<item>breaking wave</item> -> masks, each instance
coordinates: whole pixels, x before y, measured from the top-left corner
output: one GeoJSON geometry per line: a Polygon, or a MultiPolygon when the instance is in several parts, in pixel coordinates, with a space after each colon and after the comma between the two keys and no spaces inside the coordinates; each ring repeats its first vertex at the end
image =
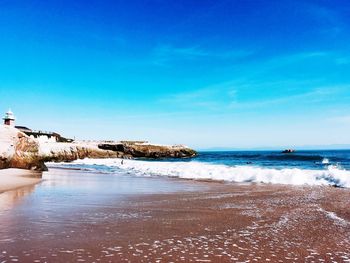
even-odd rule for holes
{"type": "Polygon", "coordinates": [[[322,161],[322,164],[329,164],[329,159],[328,158],[324,158],[322,161]]]}
{"type": "Polygon", "coordinates": [[[124,160],[122,164],[120,159],[85,159],[75,161],[70,164],[77,165],[92,165],[105,166],[116,169],[142,176],[158,176],[175,177],[187,179],[204,179],[233,182],[247,182],[296,185],[329,185],[350,188],[350,171],[342,169],[339,167],[330,165],[326,169],[318,170],[291,168],[279,169],[256,167],[258,166],[231,166],[220,164],[213,164],[193,161],[189,162],[173,162],[153,161],[131,160],[124,160]]]}

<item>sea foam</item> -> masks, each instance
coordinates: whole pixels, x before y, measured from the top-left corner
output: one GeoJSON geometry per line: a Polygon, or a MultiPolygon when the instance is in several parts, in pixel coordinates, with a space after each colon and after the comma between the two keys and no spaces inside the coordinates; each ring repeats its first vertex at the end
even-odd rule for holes
{"type": "Polygon", "coordinates": [[[233,182],[250,182],[263,183],[280,184],[301,185],[305,184],[310,185],[330,185],[350,188],[350,171],[334,166],[329,166],[323,170],[314,170],[293,168],[277,169],[246,165],[238,166],[231,166],[220,164],[215,164],[192,161],[178,162],[156,161],[130,160],[124,160],[122,164],[121,159],[85,159],[83,160],[76,160],[71,164],[84,165],[101,165],[115,168],[141,176],[160,176],[175,177],[187,179],[204,179],[233,182]]]}

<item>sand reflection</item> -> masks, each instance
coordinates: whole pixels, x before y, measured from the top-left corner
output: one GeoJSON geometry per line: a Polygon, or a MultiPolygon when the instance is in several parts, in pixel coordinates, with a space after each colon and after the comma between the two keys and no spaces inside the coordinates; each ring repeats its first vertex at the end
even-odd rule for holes
{"type": "Polygon", "coordinates": [[[8,210],[19,204],[23,199],[26,195],[27,196],[33,192],[36,186],[34,185],[30,185],[32,186],[28,186],[13,190],[5,192],[0,194],[0,211],[3,211],[8,210]]]}

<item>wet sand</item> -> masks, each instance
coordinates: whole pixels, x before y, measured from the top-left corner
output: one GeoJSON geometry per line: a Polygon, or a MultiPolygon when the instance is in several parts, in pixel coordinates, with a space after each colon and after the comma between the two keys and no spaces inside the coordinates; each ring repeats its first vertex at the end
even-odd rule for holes
{"type": "Polygon", "coordinates": [[[10,168],[12,169],[1,169],[0,172],[0,193],[7,191],[12,190],[23,187],[32,185],[37,183],[40,182],[41,178],[41,172],[31,171],[30,170],[18,169],[10,168]]]}
{"type": "Polygon", "coordinates": [[[89,185],[87,189],[77,182],[83,177],[72,178],[57,171],[61,176],[46,176],[46,180],[25,196],[21,196],[14,206],[9,209],[0,210],[0,261],[39,262],[284,262],[350,262],[350,190],[328,187],[298,187],[274,185],[244,185],[209,182],[184,181],[175,179],[145,178],[128,176],[114,177],[100,175],[111,188],[118,186],[114,191],[106,188],[103,192],[104,182],[96,182],[96,175],[81,174],[89,185]],[[124,191],[123,184],[133,189],[139,187],[136,191],[124,191]]]}

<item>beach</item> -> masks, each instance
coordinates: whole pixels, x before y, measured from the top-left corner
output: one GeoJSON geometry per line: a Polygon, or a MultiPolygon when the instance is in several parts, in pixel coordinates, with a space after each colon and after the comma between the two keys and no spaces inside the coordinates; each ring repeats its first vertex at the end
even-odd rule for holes
{"type": "Polygon", "coordinates": [[[9,169],[1,169],[0,172],[0,193],[7,191],[12,190],[23,187],[30,186],[37,183],[41,181],[41,172],[27,170],[21,169],[11,168],[9,169]]]}
{"type": "Polygon", "coordinates": [[[2,207],[0,214],[0,261],[37,262],[232,262],[348,262],[350,258],[350,190],[328,186],[291,186],[274,184],[245,184],[135,176],[131,174],[77,170],[51,168],[43,174],[44,181],[27,192],[19,194],[20,189],[4,193],[0,196],[2,207]]]}
{"type": "Polygon", "coordinates": [[[42,263],[99,262],[162,263],[188,262],[281,263],[290,262],[317,263],[350,263],[350,1],[340,0],[258,1],[230,0],[206,1],[90,1],[77,0],[73,1],[0,1],[1,18],[0,111],[0,263],[27,262],[42,263]]]}

